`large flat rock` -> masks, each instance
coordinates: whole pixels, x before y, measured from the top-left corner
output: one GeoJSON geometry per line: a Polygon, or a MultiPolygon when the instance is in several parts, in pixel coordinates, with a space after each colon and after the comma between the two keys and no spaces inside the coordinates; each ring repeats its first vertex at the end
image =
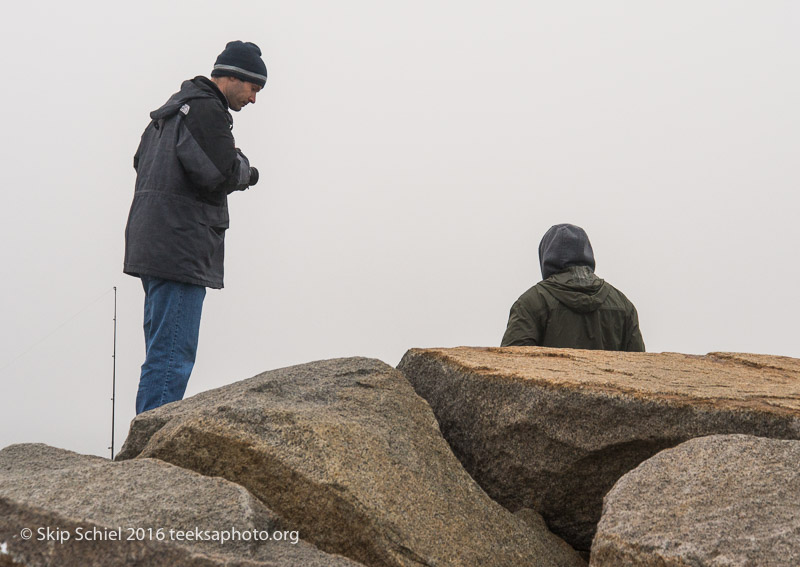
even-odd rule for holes
{"type": "Polygon", "coordinates": [[[34,567],[56,566],[63,567],[156,565],[214,567],[294,567],[298,565],[321,567],[357,567],[357,563],[343,557],[329,555],[302,541],[282,524],[279,518],[243,488],[223,479],[214,479],[153,459],[145,459],[117,463],[97,457],[82,455],[40,444],[11,445],[0,452],[0,564],[34,567]],[[26,528],[31,537],[25,540],[26,528]]]}
{"type": "Polygon", "coordinates": [[[768,439],[743,435],[721,435],[694,439],[658,454],[621,478],[605,498],[603,513],[592,548],[591,565],[597,567],[705,567],[728,566],[780,567],[800,565],[800,441],[768,439]]]}
{"type": "Polygon", "coordinates": [[[529,507],[541,513],[552,530],[578,549],[588,551],[601,513],[603,496],[621,476],[659,451],[695,437],[718,433],[743,433],[775,438],[800,438],[800,361],[785,357],[719,353],[697,356],[668,353],[627,353],[531,347],[485,348],[459,348],[445,349],[411,349],[398,366],[433,409],[443,433],[464,466],[489,495],[512,511],[529,507]]]}
{"type": "Polygon", "coordinates": [[[433,413],[400,372],[379,361],[359,357],[318,362],[277,370],[138,415],[132,424],[131,431],[118,459],[154,457],[212,476],[222,476],[245,487],[301,532],[302,536],[328,552],[340,553],[374,567],[468,566],[571,566],[586,565],[574,551],[542,526],[532,527],[491,500],[464,470],[441,435],[433,413]]]}

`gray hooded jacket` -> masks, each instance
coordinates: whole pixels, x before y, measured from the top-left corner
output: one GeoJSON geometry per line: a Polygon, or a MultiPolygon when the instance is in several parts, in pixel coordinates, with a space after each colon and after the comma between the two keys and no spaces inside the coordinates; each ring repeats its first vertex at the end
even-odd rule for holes
{"type": "Polygon", "coordinates": [[[233,122],[225,97],[212,81],[203,76],[183,83],[180,91],[176,93],[161,107],[150,114],[151,121],[143,133],[134,161],[137,177],[135,191],[126,229],[124,272],[134,276],[146,275],[219,289],[223,287],[224,237],[229,224],[227,195],[233,191],[245,189],[257,180],[257,173],[251,168],[247,159],[236,147],[231,130],[233,122]]]}
{"type": "Polygon", "coordinates": [[[644,352],[645,348],[639,328],[638,315],[634,306],[621,292],[594,274],[595,261],[588,237],[581,227],[564,224],[552,227],[545,235],[539,247],[540,263],[544,279],[524,293],[512,306],[501,346],[537,346],[644,352]]]}

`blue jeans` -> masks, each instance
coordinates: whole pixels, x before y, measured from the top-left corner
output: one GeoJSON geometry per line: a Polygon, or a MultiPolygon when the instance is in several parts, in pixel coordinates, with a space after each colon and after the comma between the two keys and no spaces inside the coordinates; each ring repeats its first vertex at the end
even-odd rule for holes
{"type": "Polygon", "coordinates": [[[136,403],[137,414],[183,398],[184,393],[195,362],[198,343],[202,307],[206,291],[205,287],[146,276],[141,277],[145,293],[144,314],[144,332],[146,351],[146,358],[142,367],[136,403]]]}

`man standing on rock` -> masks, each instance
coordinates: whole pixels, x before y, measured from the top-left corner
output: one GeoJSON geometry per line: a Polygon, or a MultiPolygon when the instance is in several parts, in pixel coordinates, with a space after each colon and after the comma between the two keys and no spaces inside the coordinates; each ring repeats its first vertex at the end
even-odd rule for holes
{"type": "Polygon", "coordinates": [[[639,328],[637,311],[632,303],[618,290],[594,274],[595,262],[592,248],[586,232],[580,227],[569,224],[559,224],[550,228],[544,236],[539,246],[539,257],[543,280],[524,293],[512,306],[501,346],[536,346],[644,352],[645,348],[639,328]]]}
{"type": "Polygon", "coordinates": [[[229,224],[227,196],[257,183],[259,174],[235,144],[232,132],[233,119],[228,109],[237,112],[247,104],[256,102],[256,96],[267,80],[267,71],[258,46],[250,42],[231,41],[217,58],[209,79],[201,76],[183,82],[180,91],[172,95],[164,105],[150,113],[151,121],[144,132],[133,162],[138,176],[126,229],[124,272],[141,279],[145,294],[144,323],[146,358],[142,368],[136,403],[136,414],[183,398],[196,356],[202,307],[207,287],[221,290],[223,283],[224,238],[229,224]]]}

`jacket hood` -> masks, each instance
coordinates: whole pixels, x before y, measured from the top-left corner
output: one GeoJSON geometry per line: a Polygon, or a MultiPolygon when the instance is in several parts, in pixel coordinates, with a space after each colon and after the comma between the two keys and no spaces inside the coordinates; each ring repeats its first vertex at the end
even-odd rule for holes
{"type": "Polygon", "coordinates": [[[594,272],[595,264],[593,252],[588,236],[582,228],[569,224],[559,224],[553,226],[546,232],[539,245],[539,257],[543,280],[547,280],[551,276],[573,266],[587,266],[594,272]]]}
{"type": "Polygon", "coordinates": [[[573,311],[580,313],[587,313],[597,310],[605,301],[610,291],[610,287],[587,266],[574,266],[547,279],[539,284],[561,303],[573,311]]]}
{"type": "Polygon", "coordinates": [[[172,95],[165,104],[150,113],[151,119],[156,120],[168,117],[176,113],[185,104],[191,100],[201,98],[218,98],[221,102],[226,110],[228,107],[227,100],[224,95],[213,82],[205,77],[199,76],[193,79],[184,81],[181,85],[180,90],[172,95]]]}

